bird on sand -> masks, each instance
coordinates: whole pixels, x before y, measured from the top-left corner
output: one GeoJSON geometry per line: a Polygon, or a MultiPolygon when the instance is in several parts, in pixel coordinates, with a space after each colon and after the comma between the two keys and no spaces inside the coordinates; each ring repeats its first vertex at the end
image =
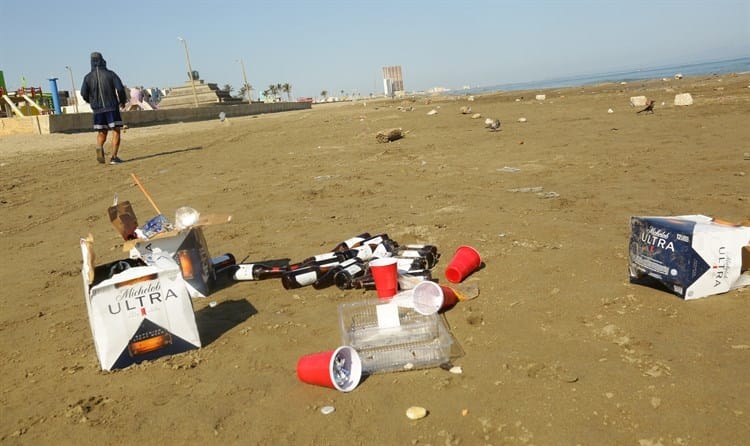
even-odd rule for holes
{"type": "Polygon", "coordinates": [[[496,131],[500,129],[501,124],[499,120],[497,119],[493,119],[487,118],[485,122],[486,129],[487,128],[488,128],[492,131],[496,131]]]}

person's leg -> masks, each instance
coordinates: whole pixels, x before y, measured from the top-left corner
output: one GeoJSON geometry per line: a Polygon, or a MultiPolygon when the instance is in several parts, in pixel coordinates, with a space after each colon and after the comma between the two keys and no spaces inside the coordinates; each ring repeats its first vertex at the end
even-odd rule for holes
{"type": "Polygon", "coordinates": [[[103,147],[106,141],[107,135],[107,130],[97,130],[97,134],[96,138],[97,142],[97,149],[96,147],[97,155],[97,161],[100,163],[105,163],[105,156],[103,147]]]}
{"type": "Polygon", "coordinates": [[[103,147],[106,141],[108,132],[105,128],[105,130],[98,130],[97,135],[97,147],[103,147]]]}
{"type": "Polygon", "coordinates": [[[117,158],[118,150],[119,152],[120,140],[121,128],[117,127],[113,129],[112,150],[112,157],[117,158]]]}

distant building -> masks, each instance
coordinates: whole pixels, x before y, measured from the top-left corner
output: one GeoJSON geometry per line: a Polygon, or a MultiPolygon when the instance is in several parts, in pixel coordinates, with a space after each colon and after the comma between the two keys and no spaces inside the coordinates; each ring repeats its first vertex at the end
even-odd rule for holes
{"type": "Polygon", "coordinates": [[[385,96],[392,97],[398,95],[403,95],[404,91],[404,86],[401,65],[396,66],[391,66],[383,67],[384,89],[385,96]]]}

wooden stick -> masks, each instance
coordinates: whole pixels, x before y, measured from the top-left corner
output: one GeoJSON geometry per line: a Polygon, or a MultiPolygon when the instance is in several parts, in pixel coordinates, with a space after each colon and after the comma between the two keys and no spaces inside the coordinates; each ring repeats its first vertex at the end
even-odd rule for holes
{"type": "Polygon", "coordinates": [[[133,179],[141,190],[142,192],[150,203],[157,213],[157,214],[161,214],[160,210],[159,209],[148,193],[135,174],[131,173],[131,175],[133,179]]]}

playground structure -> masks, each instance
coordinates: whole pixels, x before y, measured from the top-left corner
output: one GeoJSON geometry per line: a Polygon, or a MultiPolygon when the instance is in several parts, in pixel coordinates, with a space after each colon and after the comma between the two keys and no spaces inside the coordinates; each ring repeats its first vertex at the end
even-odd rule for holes
{"type": "Polygon", "coordinates": [[[26,116],[43,115],[50,114],[51,110],[49,105],[52,100],[51,95],[43,93],[41,87],[29,87],[31,88],[22,87],[14,92],[8,92],[0,85],[0,97],[2,100],[2,110],[0,110],[0,116],[9,117],[14,115],[22,117],[26,116]]]}

